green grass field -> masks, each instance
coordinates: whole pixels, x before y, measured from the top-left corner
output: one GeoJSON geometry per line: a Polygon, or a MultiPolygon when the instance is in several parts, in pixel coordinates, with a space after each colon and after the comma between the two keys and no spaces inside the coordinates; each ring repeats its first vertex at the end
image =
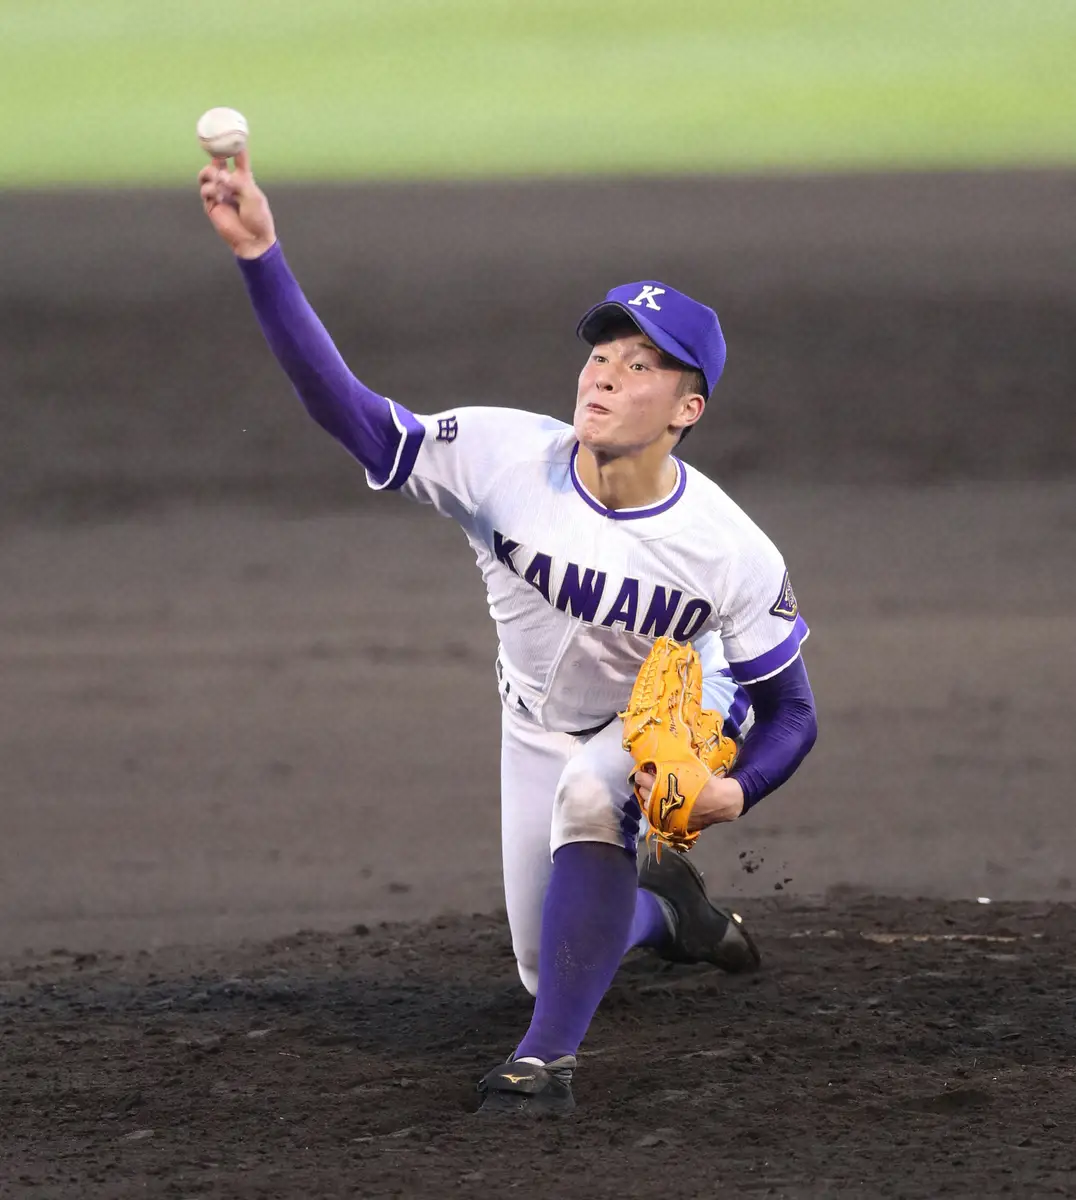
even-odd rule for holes
{"type": "Polygon", "coordinates": [[[238,107],[248,116],[258,169],[277,178],[334,179],[582,173],[647,173],[1070,164],[1076,157],[1076,0],[348,0],[0,0],[0,187],[90,183],[121,185],[185,183],[204,159],[192,132],[199,112],[218,103],[238,107]]]}

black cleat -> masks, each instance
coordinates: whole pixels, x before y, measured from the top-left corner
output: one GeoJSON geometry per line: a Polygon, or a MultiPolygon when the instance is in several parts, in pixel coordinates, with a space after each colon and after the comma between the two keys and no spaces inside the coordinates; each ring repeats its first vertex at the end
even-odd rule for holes
{"type": "Polygon", "coordinates": [[[571,1081],[576,1062],[575,1056],[563,1056],[545,1064],[528,1060],[511,1060],[491,1070],[478,1084],[478,1089],[484,1096],[478,1111],[481,1115],[514,1112],[528,1112],[534,1114],[565,1114],[574,1111],[575,1103],[571,1088],[571,1081]]]}
{"type": "Polygon", "coordinates": [[[647,857],[640,870],[639,885],[667,902],[675,915],[675,929],[671,944],[656,951],[668,961],[679,963],[710,963],[730,973],[750,971],[759,967],[761,955],[738,915],[718,907],[710,901],[701,875],[685,855],[665,850],[660,860],[655,856],[647,857]]]}

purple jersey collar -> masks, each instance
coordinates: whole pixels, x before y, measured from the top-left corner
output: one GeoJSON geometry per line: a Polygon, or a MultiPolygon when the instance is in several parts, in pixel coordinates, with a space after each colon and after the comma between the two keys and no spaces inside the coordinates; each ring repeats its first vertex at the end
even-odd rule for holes
{"type": "Polygon", "coordinates": [[[674,456],[672,460],[676,466],[678,475],[677,481],[671,493],[655,505],[619,510],[606,508],[588,491],[579,479],[576,465],[579,447],[577,442],[572,449],[570,460],[570,475],[575,490],[591,509],[603,516],[615,520],[632,520],[655,516],[668,510],[680,499],[686,489],[687,475],[685,465],[674,456]]]}

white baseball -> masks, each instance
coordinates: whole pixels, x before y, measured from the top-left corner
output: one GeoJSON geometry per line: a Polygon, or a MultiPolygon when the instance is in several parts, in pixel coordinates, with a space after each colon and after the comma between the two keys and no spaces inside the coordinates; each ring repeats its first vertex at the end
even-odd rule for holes
{"type": "Polygon", "coordinates": [[[226,107],[215,107],[204,113],[197,122],[197,135],[204,150],[212,157],[231,157],[243,150],[247,144],[248,128],[246,119],[236,110],[226,107]]]}

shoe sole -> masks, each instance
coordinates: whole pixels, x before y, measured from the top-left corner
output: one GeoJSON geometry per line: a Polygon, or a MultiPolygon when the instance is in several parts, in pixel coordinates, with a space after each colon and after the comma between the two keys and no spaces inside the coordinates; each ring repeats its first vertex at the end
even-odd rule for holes
{"type": "Polygon", "coordinates": [[[476,1112],[476,1116],[491,1117],[519,1114],[537,1117],[567,1115],[575,1111],[576,1106],[574,1098],[570,1095],[554,1100],[541,1101],[540,1096],[530,1097],[499,1092],[489,1092],[476,1112]]]}
{"type": "Polygon", "coordinates": [[[476,1112],[485,1115],[497,1115],[505,1113],[528,1113],[532,1115],[565,1114],[575,1110],[575,1102],[570,1083],[570,1075],[576,1064],[575,1056],[563,1056],[546,1065],[554,1067],[553,1071],[519,1063],[523,1075],[509,1074],[509,1066],[514,1060],[514,1054],[508,1062],[488,1073],[479,1084],[479,1089],[483,1094],[483,1100],[476,1112]],[[535,1083],[541,1084],[535,1090],[531,1090],[535,1083]]]}
{"type": "MultiPolygon", "coordinates": [[[[748,972],[757,969],[761,962],[761,954],[746,928],[727,911],[714,904],[707,894],[702,876],[687,858],[677,855],[675,874],[667,868],[651,890],[669,901],[678,912],[683,912],[685,918],[678,923],[689,931],[686,937],[682,929],[678,929],[675,947],[668,957],[675,961],[689,963],[708,962],[730,973],[748,972]],[[692,941],[690,930],[709,928],[715,915],[725,922],[724,934],[716,943],[710,938],[692,941]]],[[[640,886],[647,887],[648,870],[645,866],[640,878],[640,886]]]]}

